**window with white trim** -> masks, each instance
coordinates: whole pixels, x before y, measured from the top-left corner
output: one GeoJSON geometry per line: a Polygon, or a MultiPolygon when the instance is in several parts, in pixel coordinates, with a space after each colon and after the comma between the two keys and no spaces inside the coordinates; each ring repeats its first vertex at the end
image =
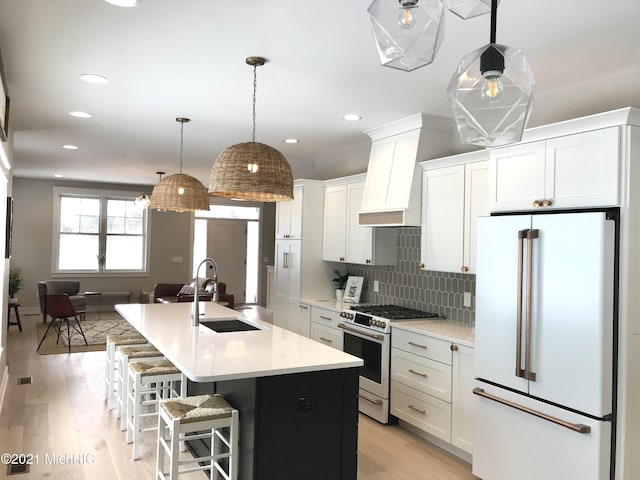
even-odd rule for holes
{"type": "Polygon", "coordinates": [[[147,272],[148,223],[146,209],[136,206],[133,201],[138,192],[101,191],[55,187],[54,192],[54,271],[60,273],[67,272],[90,273],[147,272]]]}

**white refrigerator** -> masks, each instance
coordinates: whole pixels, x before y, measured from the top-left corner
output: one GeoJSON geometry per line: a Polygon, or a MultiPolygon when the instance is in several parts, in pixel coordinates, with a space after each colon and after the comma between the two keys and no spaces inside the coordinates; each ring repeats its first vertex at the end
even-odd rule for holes
{"type": "Polygon", "coordinates": [[[497,216],[478,219],[476,298],[476,324],[473,473],[484,480],[603,480],[612,478],[613,433],[615,429],[614,340],[617,314],[615,284],[616,266],[616,212],[595,212],[497,216]]]}

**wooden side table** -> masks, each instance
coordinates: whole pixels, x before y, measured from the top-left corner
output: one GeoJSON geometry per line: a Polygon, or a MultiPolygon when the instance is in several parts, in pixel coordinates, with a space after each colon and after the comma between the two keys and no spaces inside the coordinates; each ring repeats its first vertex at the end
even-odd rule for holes
{"type": "Polygon", "coordinates": [[[23,331],[22,327],[19,313],[19,309],[20,303],[16,300],[10,298],[8,302],[8,314],[7,331],[11,325],[17,325],[21,333],[23,331]],[[11,309],[13,308],[16,319],[15,323],[10,320],[11,314],[11,309]]]}

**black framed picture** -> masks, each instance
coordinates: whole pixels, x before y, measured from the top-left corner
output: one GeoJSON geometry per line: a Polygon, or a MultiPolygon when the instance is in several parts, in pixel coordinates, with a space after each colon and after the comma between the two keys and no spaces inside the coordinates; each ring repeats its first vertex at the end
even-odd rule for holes
{"type": "Polygon", "coordinates": [[[13,203],[12,197],[7,197],[6,214],[6,235],[5,254],[5,258],[11,258],[12,235],[13,203]]]}

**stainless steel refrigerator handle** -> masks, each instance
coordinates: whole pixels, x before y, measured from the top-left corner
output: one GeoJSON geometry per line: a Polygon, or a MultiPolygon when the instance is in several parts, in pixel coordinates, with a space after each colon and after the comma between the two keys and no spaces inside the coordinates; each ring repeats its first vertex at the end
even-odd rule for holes
{"type": "Polygon", "coordinates": [[[522,350],[522,326],[523,282],[523,268],[524,256],[523,252],[524,248],[524,239],[527,235],[528,229],[518,231],[518,274],[517,297],[517,316],[516,320],[517,324],[516,343],[516,362],[515,375],[524,378],[525,373],[521,366],[522,350]]]}
{"type": "Polygon", "coordinates": [[[536,381],[536,374],[532,371],[531,362],[532,314],[532,302],[533,262],[533,240],[537,238],[539,231],[535,229],[527,231],[527,281],[526,304],[526,318],[525,357],[525,373],[524,378],[530,381],[536,381]]]}
{"type": "Polygon", "coordinates": [[[577,424],[566,421],[524,406],[497,396],[487,393],[481,388],[474,388],[473,391],[474,394],[491,400],[504,405],[510,407],[556,424],[578,433],[585,434],[591,433],[591,427],[584,424],[577,424]]]}

